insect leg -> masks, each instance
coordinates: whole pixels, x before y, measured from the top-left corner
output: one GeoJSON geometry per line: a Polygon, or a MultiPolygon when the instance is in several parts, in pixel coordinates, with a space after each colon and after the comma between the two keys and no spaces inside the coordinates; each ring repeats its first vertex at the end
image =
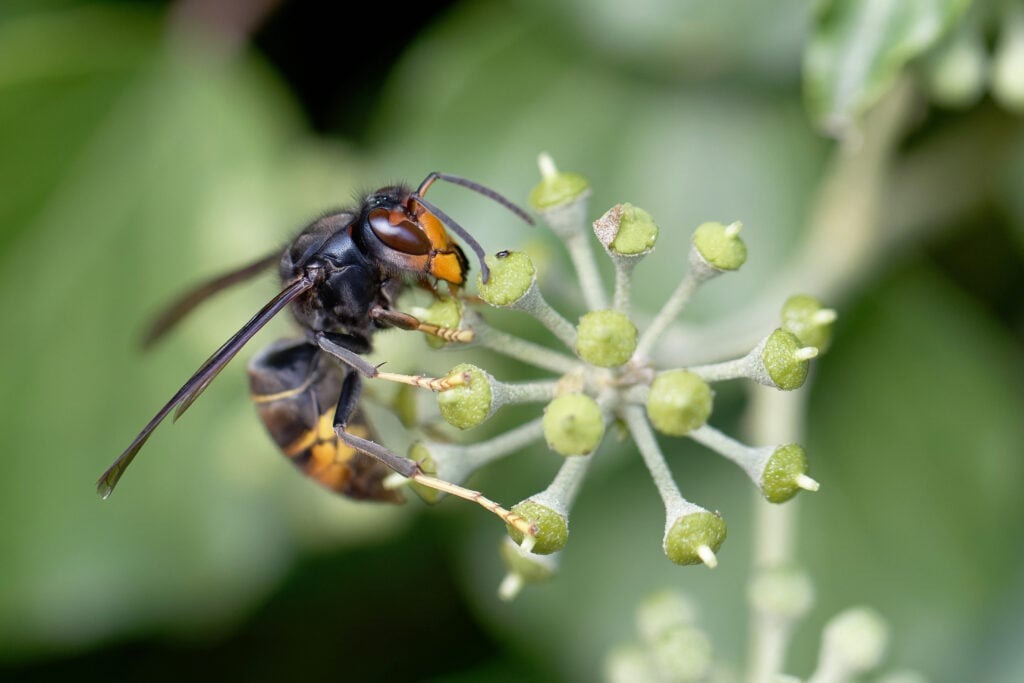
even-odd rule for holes
{"type": "Polygon", "coordinates": [[[362,357],[359,352],[368,352],[369,348],[364,349],[360,348],[353,350],[353,346],[358,340],[351,335],[334,334],[320,331],[314,335],[314,341],[323,351],[339,360],[365,377],[372,378],[379,374],[377,367],[362,357]]]}
{"type": "Polygon", "coordinates": [[[369,312],[372,319],[384,321],[393,326],[407,331],[419,331],[429,335],[437,337],[445,341],[468,342],[473,341],[473,330],[443,327],[421,321],[413,315],[376,306],[369,312]]]}
{"type": "Polygon", "coordinates": [[[534,536],[537,530],[528,520],[485,497],[480,493],[424,474],[417,462],[409,458],[401,456],[375,442],[358,436],[347,431],[349,417],[356,409],[361,389],[361,381],[359,375],[354,372],[349,372],[343,383],[334,421],[335,430],[339,439],[353,449],[377,459],[399,474],[425,486],[477,503],[503,520],[505,524],[515,527],[527,536],[534,536]]]}
{"type": "Polygon", "coordinates": [[[326,353],[336,358],[362,375],[368,378],[376,378],[429,389],[433,391],[442,391],[465,383],[469,381],[468,373],[441,378],[434,378],[417,375],[383,372],[364,358],[344,345],[345,336],[322,332],[318,332],[314,338],[317,345],[326,353]]]}

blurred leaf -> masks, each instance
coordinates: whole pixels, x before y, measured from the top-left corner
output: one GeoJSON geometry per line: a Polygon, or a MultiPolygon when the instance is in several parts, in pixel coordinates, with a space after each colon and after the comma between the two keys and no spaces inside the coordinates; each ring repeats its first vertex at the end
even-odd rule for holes
{"type": "Polygon", "coordinates": [[[801,0],[777,0],[771,3],[750,2],[746,0],[718,0],[714,2],[687,0],[647,0],[625,3],[608,0],[566,0],[557,4],[540,0],[524,0],[531,14],[544,18],[546,24],[556,25],[568,49],[580,52],[592,63],[608,63],[618,68],[675,83],[685,80],[738,77],[755,78],[762,83],[778,82],[791,86],[798,69],[802,40],[810,14],[810,4],[801,0]]]}
{"type": "Polygon", "coordinates": [[[921,55],[938,41],[969,5],[970,0],[825,0],[820,5],[812,34],[805,53],[804,72],[806,101],[811,114],[818,126],[831,135],[844,136],[855,130],[860,116],[881,98],[892,85],[908,62],[921,55]]]}
{"type": "Polygon", "coordinates": [[[157,26],[147,14],[88,7],[18,16],[0,22],[0,147],[5,151],[0,157],[0,232],[0,250],[25,229],[53,190],[67,174],[102,118],[108,115],[152,53],[157,26]]]}
{"type": "Polygon", "coordinates": [[[816,625],[848,604],[865,603],[877,606],[892,623],[899,663],[919,668],[937,679],[969,680],[984,664],[963,655],[979,652],[985,624],[1000,607],[1001,595],[1013,576],[1024,526],[1019,503],[1019,484],[1024,477],[1020,446],[1024,441],[1024,396],[1019,390],[1024,371],[1013,344],[984,312],[931,272],[918,268],[870,294],[837,331],[835,348],[824,358],[809,411],[809,452],[814,476],[822,482],[821,493],[804,501],[804,544],[820,591],[816,625]]]}
{"type": "Polygon", "coordinates": [[[266,438],[245,397],[243,360],[236,361],[176,428],[163,425],[110,501],[100,502],[93,485],[99,474],[191,371],[278,289],[272,278],[203,306],[163,347],[144,361],[137,353],[136,337],[146,317],[179,286],[272,250],[310,215],[327,204],[324,189],[352,186],[354,167],[307,150],[284,92],[252,61],[227,61],[180,36],[161,36],[156,18],[114,10],[71,10],[8,20],[1,34],[20,38],[0,43],[14,61],[0,60],[1,144],[18,155],[2,155],[3,177],[17,179],[15,194],[4,193],[3,217],[18,224],[6,232],[0,255],[0,303],[10,322],[3,360],[4,477],[0,485],[0,659],[58,647],[78,647],[133,629],[214,627],[237,618],[285,569],[303,529],[310,538],[372,536],[402,517],[399,510],[347,504],[297,475],[266,438]]]}

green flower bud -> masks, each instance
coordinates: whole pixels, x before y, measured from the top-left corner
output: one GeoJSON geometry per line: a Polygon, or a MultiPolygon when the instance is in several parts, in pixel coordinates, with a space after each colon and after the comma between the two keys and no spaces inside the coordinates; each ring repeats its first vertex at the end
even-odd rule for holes
{"type": "Polygon", "coordinates": [[[489,304],[499,307],[510,306],[521,299],[535,283],[536,271],[529,257],[523,252],[500,251],[494,256],[487,256],[485,260],[490,270],[490,276],[487,284],[483,283],[481,277],[477,276],[477,286],[480,297],[489,304]]]}
{"type": "Polygon", "coordinates": [[[664,550],[669,559],[676,564],[687,565],[703,563],[713,568],[717,563],[714,554],[719,550],[726,537],[727,531],[726,523],[720,515],[704,510],[686,513],[676,518],[667,529],[663,543],[664,550]]]}
{"type": "Polygon", "coordinates": [[[550,580],[557,573],[558,563],[558,554],[543,556],[525,552],[507,536],[502,543],[499,550],[501,558],[506,566],[508,573],[499,590],[499,596],[504,600],[510,600],[517,595],[523,584],[530,583],[539,583],[550,580]]]}
{"type": "Polygon", "coordinates": [[[748,596],[751,604],[755,610],[772,615],[795,620],[805,615],[813,605],[814,592],[811,580],[805,572],[789,567],[778,567],[759,571],[749,585],[748,596]]]}
{"type": "Polygon", "coordinates": [[[410,385],[400,384],[391,402],[391,407],[392,411],[399,419],[404,428],[411,429],[415,428],[419,423],[419,414],[417,396],[420,390],[410,385]]]}
{"type": "Polygon", "coordinates": [[[843,670],[855,673],[862,673],[875,668],[880,664],[888,643],[889,630],[886,622],[875,610],[864,607],[846,609],[827,623],[823,633],[822,658],[833,658],[843,670]]]}
{"type": "Polygon", "coordinates": [[[693,247],[702,259],[711,267],[719,271],[727,271],[736,270],[742,266],[746,259],[747,253],[746,245],[739,237],[739,232],[742,226],[738,221],[727,226],[717,222],[708,222],[699,226],[695,232],[692,239],[693,247]]]}
{"type": "Polygon", "coordinates": [[[655,668],[660,674],[658,680],[687,682],[704,680],[710,671],[712,662],[712,647],[710,639],[705,632],[691,625],[678,625],[669,629],[651,644],[651,653],[655,664],[655,668]]]}
{"type": "Polygon", "coordinates": [[[816,347],[804,346],[796,336],[780,328],[774,331],[764,343],[760,356],[769,381],[761,382],[783,390],[794,390],[802,386],[806,379],[809,367],[809,360],[817,355],[816,347]]]}
{"type": "Polygon", "coordinates": [[[666,589],[653,594],[645,598],[638,608],[636,613],[637,631],[641,639],[645,642],[652,642],[671,628],[682,625],[691,625],[695,623],[697,618],[697,609],[693,601],[679,591],[670,589],[666,589]]]}
{"type": "Polygon", "coordinates": [[[791,333],[805,346],[817,347],[819,354],[825,352],[830,345],[832,334],[832,325],[836,318],[835,312],[831,309],[824,308],[819,300],[811,296],[805,295],[795,295],[787,299],[782,309],[782,329],[791,333]]]}
{"type": "Polygon", "coordinates": [[[589,454],[599,445],[604,433],[604,419],[600,408],[594,400],[585,394],[564,394],[556,398],[546,406],[542,422],[544,435],[549,446],[558,453],[568,456],[589,454]]]}
{"type": "Polygon", "coordinates": [[[801,489],[816,491],[818,487],[818,483],[806,475],[807,461],[804,449],[799,444],[790,444],[777,447],[766,462],[761,478],[760,486],[767,500],[773,503],[780,503],[790,500],[801,489]]]}
{"type": "Polygon", "coordinates": [[[658,227],[649,213],[638,207],[627,203],[614,206],[593,224],[595,235],[610,254],[622,256],[641,256],[653,250],[658,234],[658,227]]]}
{"type": "Polygon", "coordinates": [[[609,246],[612,251],[624,255],[635,255],[650,251],[654,247],[658,234],[658,227],[653,218],[648,212],[631,204],[627,203],[622,205],[622,216],[618,232],[614,239],[609,246]]]}
{"type": "MultiPolygon", "coordinates": [[[[460,326],[462,318],[462,311],[461,304],[453,297],[446,297],[436,300],[427,308],[416,308],[410,311],[412,315],[424,322],[433,324],[442,327],[456,329],[460,326]]],[[[441,348],[448,342],[435,336],[426,335],[426,341],[431,348],[441,348]]]]}
{"type": "Polygon", "coordinates": [[[647,401],[647,415],[653,426],[662,433],[674,436],[682,436],[705,424],[712,410],[713,404],[712,392],[708,384],[695,374],[685,370],[673,370],[659,374],[651,385],[647,401]]]}
{"type": "MultiPolygon", "coordinates": [[[[540,555],[548,555],[561,549],[566,545],[568,536],[568,521],[566,516],[549,507],[528,499],[513,506],[512,511],[526,519],[537,528],[534,544],[530,552],[540,555]]],[[[521,531],[511,526],[507,526],[509,535],[517,544],[522,544],[524,537],[521,531]]]]}
{"type": "Polygon", "coordinates": [[[607,658],[604,667],[605,679],[609,683],[647,683],[658,679],[658,675],[654,668],[654,664],[645,649],[634,643],[616,645],[607,658]]]}
{"type": "Polygon", "coordinates": [[[549,155],[543,153],[538,160],[542,175],[542,181],[530,191],[529,202],[536,210],[543,211],[566,205],[576,201],[589,194],[589,184],[586,178],[576,173],[558,171],[549,155]]]}
{"type": "Polygon", "coordinates": [[[476,366],[469,364],[461,364],[450,370],[449,377],[468,372],[469,381],[465,383],[437,393],[437,400],[441,415],[450,424],[460,429],[467,429],[479,425],[491,415],[493,405],[491,384],[493,379],[489,374],[476,366]]]}
{"type": "MultiPolygon", "coordinates": [[[[420,441],[412,443],[408,452],[408,457],[418,463],[423,473],[432,476],[437,476],[437,464],[426,444],[420,441]]],[[[413,481],[409,485],[425,503],[432,504],[437,503],[444,494],[434,488],[428,487],[413,481]]]]}
{"type": "Polygon", "coordinates": [[[581,317],[577,329],[577,337],[576,350],[581,359],[593,365],[609,368],[622,365],[630,359],[636,347],[637,341],[637,329],[627,316],[615,310],[600,310],[590,312],[581,317]]]}

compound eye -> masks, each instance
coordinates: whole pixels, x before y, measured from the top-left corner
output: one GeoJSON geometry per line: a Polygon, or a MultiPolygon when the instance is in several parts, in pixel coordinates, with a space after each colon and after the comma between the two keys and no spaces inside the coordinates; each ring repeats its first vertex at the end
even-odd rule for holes
{"type": "Polygon", "coordinates": [[[431,244],[427,236],[419,225],[405,216],[402,212],[383,209],[373,209],[369,214],[368,218],[369,226],[377,237],[388,247],[402,253],[410,255],[424,255],[429,253],[431,249],[431,244]]]}

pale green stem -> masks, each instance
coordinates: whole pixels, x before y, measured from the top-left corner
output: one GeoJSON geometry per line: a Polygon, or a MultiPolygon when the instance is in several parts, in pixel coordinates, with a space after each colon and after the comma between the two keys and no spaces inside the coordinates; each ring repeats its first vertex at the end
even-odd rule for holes
{"type": "Polygon", "coordinates": [[[534,283],[525,295],[508,308],[524,312],[534,317],[552,332],[570,349],[574,349],[576,342],[576,327],[550,306],[534,283]]]}
{"type": "Polygon", "coordinates": [[[667,513],[671,516],[673,511],[687,506],[687,502],[679,490],[671,474],[653,431],[646,419],[644,408],[637,406],[626,406],[621,412],[622,416],[625,421],[657,488],[666,508],[667,513]]]}
{"type": "Polygon", "coordinates": [[[733,379],[750,377],[750,359],[748,355],[737,359],[710,364],[691,367],[686,369],[697,375],[706,382],[711,383],[733,379]]]}
{"type": "Polygon", "coordinates": [[[647,358],[654,345],[691,299],[694,293],[705,278],[700,277],[691,269],[683,278],[673,293],[666,302],[650,325],[639,340],[633,357],[642,360],[647,358]]]}
{"type": "Polygon", "coordinates": [[[585,302],[589,310],[603,310],[607,308],[607,300],[603,282],[600,276],[592,248],[586,232],[582,230],[577,233],[565,237],[564,240],[578,277],[585,302]]]}
{"type": "Polygon", "coordinates": [[[794,624],[793,619],[785,619],[754,610],[750,623],[752,636],[749,655],[747,680],[751,683],[772,683],[785,665],[785,657],[792,635],[794,624]]]}
{"type": "Polygon", "coordinates": [[[482,346],[535,367],[550,371],[561,375],[574,372],[580,368],[580,362],[576,359],[543,346],[495,329],[487,325],[481,320],[473,322],[473,328],[476,335],[476,341],[482,346]]]}
{"type": "MultiPolygon", "coordinates": [[[[435,463],[438,477],[453,484],[461,484],[476,470],[539,441],[543,436],[542,418],[538,418],[486,441],[469,444],[457,444],[437,442],[424,443],[435,463]]],[[[412,481],[395,474],[395,483],[405,484],[412,481]]]]}
{"type": "Polygon", "coordinates": [[[632,277],[633,271],[639,259],[634,258],[614,257],[612,258],[615,268],[615,288],[613,302],[613,308],[627,316],[630,314],[632,277]]]}
{"type": "Polygon", "coordinates": [[[687,436],[696,441],[719,453],[748,471],[755,466],[760,457],[759,449],[753,448],[734,439],[706,424],[690,432],[687,436]]]}
{"type": "MultiPolygon", "coordinates": [[[[783,392],[756,384],[751,386],[747,418],[747,428],[752,440],[763,443],[792,443],[801,441],[807,394],[806,388],[791,392],[783,392]]],[[[754,519],[753,572],[791,564],[795,558],[796,514],[800,498],[778,505],[767,502],[758,490],[753,499],[754,519]]],[[[769,683],[774,675],[782,672],[793,626],[782,628],[778,620],[766,615],[759,615],[751,620],[749,644],[747,682],[752,683],[769,683]]]]}
{"type": "Polygon", "coordinates": [[[540,440],[543,436],[542,418],[538,418],[483,442],[478,442],[458,447],[464,463],[469,466],[471,471],[480,468],[511,453],[526,447],[540,440]]]}
{"type": "Polygon", "coordinates": [[[570,509],[593,459],[593,455],[567,456],[556,476],[549,486],[540,494],[534,497],[535,501],[545,504],[554,509],[560,508],[565,514],[570,509]]]}
{"type": "Polygon", "coordinates": [[[559,386],[559,381],[543,381],[516,383],[506,383],[495,380],[493,389],[499,394],[494,399],[496,404],[543,402],[549,401],[555,397],[559,386]]]}

